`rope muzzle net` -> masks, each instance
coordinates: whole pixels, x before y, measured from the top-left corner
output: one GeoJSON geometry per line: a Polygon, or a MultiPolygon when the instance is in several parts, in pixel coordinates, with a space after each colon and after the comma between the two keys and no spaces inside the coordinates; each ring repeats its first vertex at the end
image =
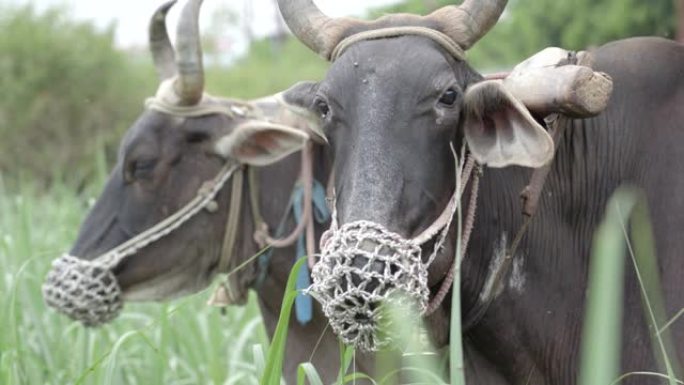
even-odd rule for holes
{"type": "Polygon", "coordinates": [[[389,231],[379,224],[367,221],[356,221],[344,225],[340,228],[330,232],[323,247],[321,260],[314,266],[312,273],[313,284],[309,291],[323,306],[323,310],[333,329],[344,342],[365,350],[372,350],[386,345],[390,340],[380,338],[376,330],[379,323],[388,321],[383,319],[383,312],[380,305],[396,291],[406,294],[422,312],[427,305],[429,293],[427,286],[427,270],[421,259],[421,250],[419,245],[389,231]]]}
{"type": "Polygon", "coordinates": [[[52,269],[49,273],[43,286],[43,295],[47,305],[88,326],[96,326],[108,322],[117,317],[123,307],[121,290],[115,277],[111,270],[97,261],[87,261],[68,255],[64,255],[53,262],[52,269]]]}
{"type": "MultiPolygon", "coordinates": [[[[409,301],[412,308],[422,315],[427,315],[439,305],[443,297],[436,297],[431,303],[428,282],[428,268],[443,249],[462,196],[465,184],[456,187],[448,204],[440,216],[426,229],[414,238],[407,239],[380,224],[364,220],[351,222],[338,227],[335,213],[333,211],[331,228],[321,236],[321,257],[312,270],[312,285],[307,291],[321,303],[323,311],[333,330],[344,342],[364,351],[374,351],[392,344],[392,336],[380,329],[390,326],[391,322],[382,306],[393,306],[394,301],[409,301]],[[422,247],[434,239],[434,244],[431,254],[425,259],[422,255],[422,247]]],[[[473,169],[473,161],[470,157],[463,168],[457,165],[466,183],[473,169]]],[[[419,323],[415,317],[408,317],[404,322],[419,323]]],[[[471,205],[469,211],[475,208],[471,205]]]]}

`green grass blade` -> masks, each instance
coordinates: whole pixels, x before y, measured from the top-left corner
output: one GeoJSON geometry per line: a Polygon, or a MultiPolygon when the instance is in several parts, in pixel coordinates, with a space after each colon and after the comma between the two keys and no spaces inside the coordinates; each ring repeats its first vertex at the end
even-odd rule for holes
{"type": "MultiPolygon", "coordinates": [[[[622,375],[610,384],[612,385],[616,385],[620,383],[624,380],[630,377],[640,376],[647,377],[651,377],[665,379],[670,380],[670,377],[666,375],[661,373],[651,372],[630,372],[622,375]]],[[[684,385],[684,382],[678,380],[674,380],[676,384],[684,385]]]]}
{"type": "Polygon", "coordinates": [[[265,368],[265,355],[263,345],[259,344],[255,344],[252,348],[254,360],[256,371],[259,376],[263,375],[265,368]]]}
{"type": "Polygon", "coordinates": [[[298,378],[297,383],[299,385],[306,385],[306,379],[309,385],[324,385],[316,369],[310,362],[299,364],[297,378],[298,378]]]}
{"type": "Polygon", "coordinates": [[[409,383],[444,384],[444,380],[439,376],[442,372],[439,368],[439,360],[434,348],[428,341],[427,332],[422,324],[412,320],[421,320],[420,314],[415,307],[412,300],[396,293],[389,299],[384,302],[381,309],[383,313],[380,333],[389,336],[392,341],[390,347],[383,350],[377,358],[382,365],[382,383],[396,383],[408,381],[409,383]],[[398,376],[401,372],[403,376],[398,376]]]}
{"type": "Polygon", "coordinates": [[[371,384],[376,385],[379,383],[374,379],[368,375],[363,373],[358,372],[354,372],[349,374],[345,376],[344,377],[341,382],[339,382],[340,385],[353,384],[357,383],[356,382],[356,381],[363,380],[369,381],[371,384]]]}
{"type": "Polygon", "coordinates": [[[293,304],[298,293],[295,288],[296,281],[298,272],[302,265],[307,262],[307,258],[300,258],[294,265],[291,271],[287,282],[278,323],[268,353],[264,374],[260,383],[262,385],[279,385],[281,377],[288,328],[293,304]]]}
{"type": "Polygon", "coordinates": [[[340,341],[340,353],[341,363],[340,368],[338,373],[337,384],[342,384],[344,376],[352,362],[355,356],[355,351],[353,347],[344,345],[340,341]]]}
{"type": "Polygon", "coordinates": [[[115,381],[117,370],[116,372],[118,354],[122,347],[125,342],[130,338],[135,336],[139,334],[139,331],[135,330],[134,331],[130,331],[122,335],[115,344],[112,349],[107,359],[106,371],[104,384],[107,385],[115,384],[119,381],[115,381]]]}
{"type": "MultiPolygon", "coordinates": [[[[450,327],[450,355],[449,359],[450,363],[450,379],[452,385],[466,385],[465,374],[462,336],[462,332],[461,328],[462,324],[460,283],[460,266],[456,265],[452,289],[452,297],[450,327]]],[[[456,257],[460,259],[460,235],[457,247],[456,257]]],[[[458,215],[459,221],[458,225],[459,229],[458,234],[461,234],[461,224],[460,215],[458,215]]]]}
{"type": "MultiPolygon", "coordinates": [[[[454,267],[454,279],[452,285],[452,297],[450,321],[450,343],[449,348],[450,352],[449,356],[450,380],[452,385],[466,385],[463,355],[462,328],[461,297],[460,269],[463,256],[462,253],[462,227],[461,204],[459,199],[457,209],[455,214],[457,221],[457,241],[454,258],[456,262],[454,267]]],[[[455,176],[456,184],[456,190],[460,191],[463,189],[461,177],[462,169],[464,165],[465,155],[465,148],[462,148],[460,162],[452,144],[452,151],[457,164],[455,176]]],[[[472,172],[479,172],[475,168],[472,172]]]]}
{"type": "Polygon", "coordinates": [[[589,273],[587,305],[581,347],[580,375],[578,384],[587,385],[609,385],[617,376],[619,370],[621,335],[621,326],[623,294],[625,241],[623,236],[621,224],[625,221],[635,203],[637,198],[636,192],[630,189],[619,188],[609,200],[605,217],[599,226],[594,238],[589,273]]]}
{"type": "Polygon", "coordinates": [[[684,316],[684,308],[682,308],[671,318],[663,325],[658,329],[657,334],[661,334],[666,330],[681,317],[684,316]]]}
{"type": "MultiPolygon", "coordinates": [[[[671,333],[666,329],[660,329],[660,325],[666,324],[666,312],[655,248],[655,243],[649,214],[645,199],[642,198],[633,211],[631,225],[631,236],[633,241],[628,243],[631,258],[639,284],[641,290],[644,309],[652,331],[651,337],[655,352],[655,356],[661,367],[668,375],[669,385],[676,385],[676,377],[681,377],[681,368],[678,364],[676,350],[672,342],[671,333]]],[[[625,223],[621,223],[625,237],[627,237],[627,231],[625,223]]]]}

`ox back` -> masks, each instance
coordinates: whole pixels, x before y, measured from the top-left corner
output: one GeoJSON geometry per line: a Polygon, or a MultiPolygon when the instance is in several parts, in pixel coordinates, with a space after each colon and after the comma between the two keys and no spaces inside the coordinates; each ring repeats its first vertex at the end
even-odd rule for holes
{"type": "MultiPolygon", "coordinates": [[[[494,299],[484,315],[465,335],[469,384],[576,384],[577,378],[592,239],[605,210],[608,199],[619,185],[636,185],[645,191],[650,210],[668,318],[684,308],[684,237],[679,236],[684,226],[684,120],[684,45],[657,38],[635,38],[607,44],[595,50],[594,69],[608,73],[614,80],[614,94],[607,110],[596,118],[568,121],[541,198],[540,207],[518,249],[502,290],[492,294],[494,299]]],[[[500,262],[504,251],[522,224],[520,193],[532,172],[519,166],[502,169],[487,169],[481,179],[477,219],[463,268],[463,288],[464,314],[484,305],[486,284],[493,266],[500,262]]],[[[633,264],[626,258],[626,267],[621,372],[658,371],[648,325],[633,264]]],[[[677,354],[674,361],[684,359],[684,320],[677,320],[670,327],[677,354]]],[[[660,384],[663,380],[633,376],[621,384],[660,384]]]]}

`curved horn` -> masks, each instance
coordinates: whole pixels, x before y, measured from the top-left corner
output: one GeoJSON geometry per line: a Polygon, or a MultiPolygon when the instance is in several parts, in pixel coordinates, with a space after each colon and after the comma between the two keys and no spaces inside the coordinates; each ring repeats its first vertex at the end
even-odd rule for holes
{"type": "Polygon", "coordinates": [[[470,48],[494,26],[502,13],[507,3],[507,0],[464,0],[461,5],[446,6],[439,9],[430,14],[428,18],[438,22],[442,26],[441,30],[459,44],[464,50],[470,48]]]}
{"type": "Polygon", "coordinates": [[[439,25],[439,30],[449,36],[464,49],[469,48],[492,28],[505,8],[508,0],[464,0],[462,4],[443,7],[424,17],[404,14],[389,15],[372,22],[367,22],[349,18],[331,18],[322,13],[312,0],[278,0],[279,9],[288,26],[296,37],[311,49],[329,60],[330,54],[344,35],[351,27],[360,25],[364,29],[369,29],[399,25],[415,25],[435,24],[439,25]]]}
{"type": "Polygon", "coordinates": [[[202,0],[189,0],[183,9],[178,24],[176,42],[176,51],[177,55],[176,63],[178,70],[178,76],[174,84],[174,89],[182,105],[194,105],[199,102],[203,94],[204,78],[201,45],[199,33],[199,12],[202,0]]]}
{"type": "Polygon", "coordinates": [[[301,42],[320,55],[328,59],[330,54],[341,38],[341,32],[343,32],[343,28],[349,26],[350,19],[343,18],[339,19],[331,18],[325,15],[313,2],[313,0],[278,0],[278,5],[283,18],[292,32],[301,42]]]}
{"type": "Polygon", "coordinates": [[[176,0],[172,0],[164,3],[156,10],[150,20],[148,31],[149,47],[157,73],[160,79],[163,80],[173,77],[176,72],[174,53],[166,28],[166,16],[171,7],[176,3],[176,0]]]}

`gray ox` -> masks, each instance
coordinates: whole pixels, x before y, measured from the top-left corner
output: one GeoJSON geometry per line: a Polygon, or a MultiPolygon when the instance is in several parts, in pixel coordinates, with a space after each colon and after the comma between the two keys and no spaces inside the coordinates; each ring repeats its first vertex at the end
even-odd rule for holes
{"type": "MultiPolygon", "coordinates": [[[[465,141],[478,162],[489,166],[481,177],[476,220],[462,269],[462,314],[474,323],[465,331],[467,381],[474,384],[576,384],[579,348],[586,294],[588,262],[593,235],[612,192],[622,183],[643,187],[650,206],[668,318],[684,307],[684,239],[678,234],[684,227],[684,157],[680,151],[684,138],[684,46],[661,38],[635,38],[607,44],[593,51],[594,69],[608,73],[614,81],[613,97],[606,111],[592,119],[567,119],[536,216],[524,236],[502,286],[487,289],[523,219],[519,194],[531,176],[531,167],[538,167],[548,161],[546,131],[512,119],[512,101],[494,88],[471,88],[484,78],[434,38],[412,32],[392,33],[382,28],[417,26],[440,32],[463,49],[468,49],[493,26],[507,3],[500,0],[465,0],[461,6],[446,6],[427,16],[389,15],[374,21],[328,18],[309,0],[279,0],[280,10],[293,33],[311,49],[334,62],[322,82],[301,84],[286,96],[319,115],[333,151],[337,218],[340,227],[362,220],[375,223],[405,239],[411,239],[433,223],[447,205],[455,187],[455,167],[450,142],[458,149],[465,141]],[[382,34],[351,41],[342,51],[337,43],[361,31],[382,30],[382,34]]],[[[658,371],[633,269],[628,269],[625,288],[621,371],[658,371]]],[[[429,268],[428,285],[433,297],[452,263],[456,231],[449,231],[447,244],[429,268]]],[[[426,320],[437,347],[448,344],[450,298],[426,320]]],[[[684,356],[684,321],[679,320],[670,327],[676,351],[670,352],[675,363],[684,356]]],[[[627,384],[661,383],[650,378],[634,377],[621,382],[627,384]]],[[[352,259],[352,265],[367,266],[368,254],[352,259]]],[[[361,251],[378,250],[372,243],[359,246],[361,251]]],[[[432,251],[429,243],[423,245],[423,259],[432,251]]],[[[372,265],[375,272],[382,275],[384,265],[372,265]]]]}
{"type": "MultiPolygon", "coordinates": [[[[175,212],[194,197],[204,182],[212,180],[228,162],[240,162],[247,168],[259,166],[255,175],[259,186],[257,202],[266,224],[274,230],[283,217],[300,167],[299,158],[288,155],[302,148],[308,138],[303,132],[285,126],[307,127],[308,118],[294,114],[273,98],[247,102],[216,98],[203,93],[204,84],[198,21],[201,0],[190,0],[183,10],[178,27],[176,51],[171,47],[166,30],[165,16],[175,1],[164,4],[155,13],[150,22],[150,47],[162,83],[156,96],[126,134],[121,145],[118,160],[101,195],[83,223],[70,254],[84,260],[90,260],[128,241],[175,212]]],[[[198,291],[206,287],[217,274],[238,267],[261,248],[253,239],[255,224],[249,201],[253,185],[245,179],[242,194],[244,203],[239,206],[240,218],[233,249],[222,252],[230,201],[233,193],[230,179],[215,199],[216,205],[209,210],[203,210],[170,234],[128,256],[111,268],[124,301],[160,301],[198,291]],[[219,271],[222,258],[228,258],[223,271],[219,271]]],[[[338,370],[340,360],[338,340],[326,327],[328,322],[316,307],[313,318],[305,327],[293,320],[289,329],[285,358],[284,375],[289,383],[296,383],[296,366],[311,359],[327,382],[332,381],[338,370]]],[[[264,281],[257,287],[260,309],[269,335],[273,335],[279,315],[287,278],[295,259],[293,246],[274,250],[264,281]]],[[[247,289],[254,287],[259,274],[258,262],[254,261],[235,274],[232,283],[234,301],[244,302],[247,289]]],[[[52,296],[65,282],[50,282],[46,287],[48,302],[60,300],[52,296]]],[[[323,165],[324,155],[321,146],[316,146],[314,156],[317,165],[323,165]]],[[[113,311],[102,319],[85,320],[94,324],[114,318],[117,313],[113,311]]],[[[77,318],[92,309],[70,309],[77,318]]],[[[316,167],[317,178],[325,180],[322,167],[316,167]]],[[[295,225],[290,217],[285,228],[289,232],[295,225]]],[[[362,370],[366,361],[360,360],[362,370]]],[[[76,287],[81,292],[89,289],[76,287]]]]}

